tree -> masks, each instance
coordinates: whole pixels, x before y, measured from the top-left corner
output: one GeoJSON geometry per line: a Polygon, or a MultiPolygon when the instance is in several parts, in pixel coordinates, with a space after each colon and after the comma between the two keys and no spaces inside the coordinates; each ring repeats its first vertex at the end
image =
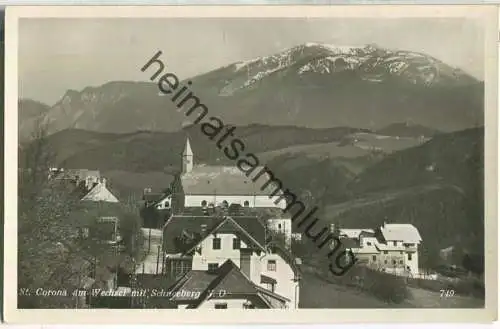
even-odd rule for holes
{"type": "MultiPolygon", "coordinates": [[[[92,236],[85,238],[82,233],[83,229],[97,225],[98,213],[88,209],[72,192],[75,188],[58,180],[48,179],[49,167],[55,163],[55,154],[48,143],[46,126],[39,123],[31,143],[20,148],[22,159],[21,164],[18,197],[18,290],[23,291],[31,290],[31,296],[21,296],[18,301],[18,308],[60,308],[75,307],[75,299],[70,293],[81,286],[92,268],[107,261],[102,242],[92,236]],[[33,297],[38,288],[57,290],[67,289],[68,296],[33,297]]],[[[137,227],[132,220],[125,220],[122,235],[131,237],[137,227]]]]}

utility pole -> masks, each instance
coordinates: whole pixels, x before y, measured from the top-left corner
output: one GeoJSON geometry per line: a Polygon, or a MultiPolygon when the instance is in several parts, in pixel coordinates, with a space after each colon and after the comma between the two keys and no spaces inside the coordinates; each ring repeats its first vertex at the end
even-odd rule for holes
{"type": "Polygon", "coordinates": [[[150,253],[151,245],[151,228],[149,228],[148,244],[148,253],[150,253]]]}
{"type": "MultiPolygon", "coordinates": [[[[118,221],[116,217],[114,220],[114,236],[115,240],[114,247],[114,251],[115,261],[118,257],[118,226],[118,221]]],[[[116,261],[115,266],[115,290],[118,286],[118,271],[119,263],[120,262],[116,261]]]]}
{"type": "Polygon", "coordinates": [[[158,252],[157,255],[156,273],[156,275],[158,275],[159,267],[160,250],[160,246],[158,246],[157,251],[158,252]]]}

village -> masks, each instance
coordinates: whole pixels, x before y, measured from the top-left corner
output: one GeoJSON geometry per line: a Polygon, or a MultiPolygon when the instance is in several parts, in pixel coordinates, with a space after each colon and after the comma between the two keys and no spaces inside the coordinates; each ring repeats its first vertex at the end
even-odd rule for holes
{"type": "MultiPolygon", "coordinates": [[[[119,264],[109,267],[109,275],[97,282],[95,265],[81,289],[100,293],[78,295],[78,307],[139,308],[269,308],[292,309],[299,308],[302,259],[294,254],[293,245],[303,240],[301,232],[293,232],[291,217],[283,212],[287,200],[277,203],[236,168],[228,166],[210,166],[196,163],[188,138],[180,158],[182,166],[172,185],[159,192],[145,186],[142,201],[139,253],[126,270],[119,264]]],[[[419,249],[422,239],[418,231],[413,225],[402,223],[384,223],[381,227],[360,229],[336,227],[331,223],[330,233],[335,232],[344,246],[355,254],[359,265],[396,276],[419,277],[419,249]]],[[[97,170],[50,168],[49,180],[63,182],[82,190],[81,202],[112,206],[121,202],[107,187],[108,182],[97,170]]],[[[106,250],[119,259],[126,243],[120,233],[120,216],[108,211],[97,219],[101,226],[93,229],[83,228],[83,237],[95,234],[105,241],[106,250]]]]}

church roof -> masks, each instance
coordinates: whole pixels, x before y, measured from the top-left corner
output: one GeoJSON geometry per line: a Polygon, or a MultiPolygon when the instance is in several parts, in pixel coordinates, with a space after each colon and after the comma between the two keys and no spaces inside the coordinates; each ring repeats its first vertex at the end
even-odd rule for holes
{"type": "Polygon", "coordinates": [[[251,178],[255,176],[265,168],[260,166],[253,170],[251,177],[247,177],[237,166],[210,166],[204,165],[194,167],[192,171],[184,174],[181,177],[182,186],[185,194],[190,195],[264,195],[268,196],[272,194],[275,189],[270,183],[265,189],[261,188],[265,185],[269,178],[267,174],[264,174],[254,183],[251,178]]]}
{"type": "Polygon", "coordinates": [[[191,148],[189,139],[187,139],[185,147],[183,154],[184,155],[193,155],[192,149],[191,148]]]}

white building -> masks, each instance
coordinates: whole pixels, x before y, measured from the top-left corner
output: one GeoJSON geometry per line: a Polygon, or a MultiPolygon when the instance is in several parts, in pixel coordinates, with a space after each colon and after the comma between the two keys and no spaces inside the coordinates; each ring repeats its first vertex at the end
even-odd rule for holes
{"type": "Polygon", "coordinates": [[[108,202],[114,203],[118,203],[119,201],[109,190],[107,187],[106,178],[100,178],[98,182],[94,184],[94,185],[91,189],[81,200],[82,201],[108,202]]]}
{"type": "MultiPolygon", "coordinates": [[[[232,300],[223,302],[219,300],[217,305],[208,303],[209,307],[223,308],[221,303],[225,303],[226,307],[257,308],[298,308],[299,294],[299,282],[300,278],[296,261],[286,249],[274,244],[266,244],[266,230],[264,224],[254,216],[228,216],[222,217],[203,216],[199,217],[174,215],[165,224],[163,235],[163,247],[165,258],[162,268],[163,273],[170,276],[181,278],[192,275],[207,276],[225,273],[234,265],[242,275],[236,274],[231,278],[237,281],[232,283],[239,287],[234,287],[232,292],[226,291],[225,297],[232,300]],[[260,294],[262,298],[253,297],[248,299],[235,301],[235,293],[240,288],[245,290],[249,295],[260,294]],[[232,265],[227,265],[228,259],[232,265]],[[268,301],[263,304],[262,300],[268,301]]],[[[201,307],[199,297],[179,302],[179,307],[201,307]]],[[[189,287],[184,285],[179,290],[188,290],[189,287]]]]}
{"type": "Polygon", "coordinates": [[[347,248],[350,248],[357,257],[361,263],[365,263],[369,266],[389,273],[415,275],[419,275],[418,251],[418,247],[422,240],[417,228],[410,224],[390,224],[384,223],[381,227],[375,230],[371,229],[340,229],[340,236],[342,244],[347,248]]]}

